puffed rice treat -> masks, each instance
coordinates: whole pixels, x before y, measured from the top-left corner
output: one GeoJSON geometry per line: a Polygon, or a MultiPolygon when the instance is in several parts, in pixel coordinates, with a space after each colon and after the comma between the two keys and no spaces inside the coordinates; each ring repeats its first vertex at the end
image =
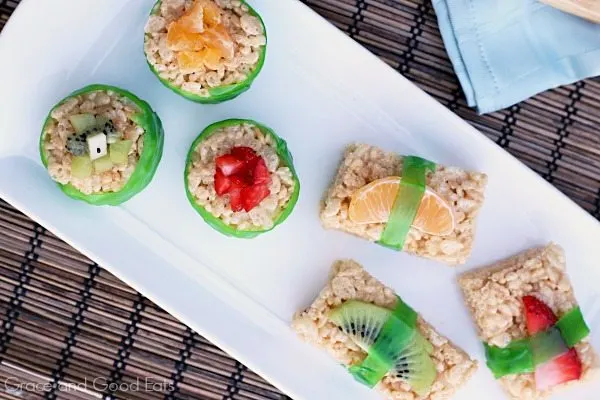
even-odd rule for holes
{"type": "MultiPolygon", "coordinates": [[[[357,300],[392,309],[396,306],[397,297],[393,290],[387,287],[373,277],[353,260],[340,260],[335,262],[331,270],[329,281],[314,302],[307,308],[297,313],[293,319],[292,326],[302,340],[325,350],[338,362],[346,366],[354,365],[361,362],[368,355],[332,322],[328,320],[327,315],[334,308],[349,300],[357,300]]],[[[419,315],[416,326],[422,335],[433,347],[432,359],[437,369],[437,376],[429,392],[421,396],[412,391],[409,385],[388,372],[375,388],[382,393],[384,398],[392,400],[439,400],[448,399],[463,385],[467,382],[477,369],[477,362],[471,359],[466,353],[440,334],[419,315]]]]}
{"type": "MultiPolygon", "coordinates": [[[[245,232],[252,236],[252,232],[263,232],[271,229],[286,218],[297,201],[299,189],[299,183],[294,171],[291,156],[284,141],[265,126],[249,120],[229,120],[214,124],[203,132],[192,147],[186,172],[186,182],[188,193],[194,205],[211,225],[222,232],[233,236],[245,232]],[[241,198],[234,198],[234,193],[227,191],[219,194],[218,169],[219,160],[222,156],[233,155],[237,157],[239,148],[246,149],[264,162],[264,168],[266,191],[263,198],[248,210],[244,201],[245,192],[251,190],[247,187],[241,191],[241,198]],[[235,231],[224,232],[223,225],[231,228],[235,231]],[[210,218],[206,218],[206,213],[210,214],[210,218]]],[[[249,187],[257,185],[246,182],[249,187]]],[[[242,175],[250,172],[241,170],[242,175]]],[[[254,180],[258,176],[254,171],[254,180]]]]}
{"type": "Polygon", "coordinates": [[[187,98],[200,102],[218,102],[228,100],[247,90],[262,67],[265,58],[266,32],[262,21],[258,15],[245,1],[237,0],[161,0],[153,9],[145,27],[145,38],[144,47],[147,60],[152,70],[165,85],[187,98]]]}
{"type": "MultiPolygon", "coordinates": [[[[476,220],[484,201],[484,194],[487,183],[487,176],[483,173],[467,171],[459,168],[438,165],[435,172],[427,174],[427,186],[447,202],[453,209],[455,224],[454,231],[447,236],[436,236],[424,233],[413,227],[409,231],[402,251],[453,265],[465,263],[472,251],[475,234],[476,220]]],[[[352,144],[347,147],[336,175],[321,204],[320,217],[323,226],[328,229],[340,230],[374,242],[380,240],[386,224],[384,223],[357,224],[350,220],[349,215],[350,199],[354,192],[372,182],[382,178],[402,175],[403,156],[366,144],[352,144]]]]}
{"type": "Polygon", "coordinates": [[[101,85],[91,85],[75,92],[57,104],[51,111],[44,124],[40,141],[40,148],[42,160],[50,175],[67,195],[97,205],[114,205],[122,203],[143,189],[151,180],[161,159],[164,134],[160,120],[148,104],[128,91],[113,86],[101,85]]]}
{"type": "MultiPolygon", "coordinates": [[[[552,243],[544,247],[534,248],[485,268],[463,274],[458,281],[477,328],[480,339],[485,343],[503,348],[508,345],[511,341],[527,337],[527,329],[522,300],[523,296],[533,296],[544,302],[558,318],[578,305],[566,271],[566,263],[564,251],[560,246],[552,243]]],[[[517,400],[536,400],[549,396],[553,390],[541,392],[537,391],[533,372],[509,375],[499,378],[499,382],[510,398],[517,400]]],[[[574,346],[583,366],[581,381],[598,372],[598,359],[589,341],[589,336],[574,346]]],[[[579,383],[579,381],[571,381],[554,389],[579,383]]]]}

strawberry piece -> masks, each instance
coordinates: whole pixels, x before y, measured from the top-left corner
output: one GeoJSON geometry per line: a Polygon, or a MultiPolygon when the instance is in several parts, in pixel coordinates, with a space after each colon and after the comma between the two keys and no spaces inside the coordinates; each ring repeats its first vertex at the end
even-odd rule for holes
{"type": "Polygon", "coordinates": [[[230,200],[230,206],[233,212],[241,211],[243,208],[242,194],[242,189],[232,189],[234,190],[230,190],[229,194],[230,200]]]}
{"type": "Polygon", "coordinates": [[[244,210],[248,212],[260,204],[260,202],[270,195],[270,192],[267,185],[255,185],[242,189],[242,199],[244,210]]]}
{"type": "Polygon", "coordinates": [[[243,170],[245,166],[244,161],[238,159],[232,155],[228,154],[216,158],[216,167],[221,170],[222,173],[226,176],[230,176],[239,172],[243,170]]]}
{"type": "Polygon", "coordinates": [[[535,373],[536,390],[540,391],[544,391],[560,384],[575,380],[580,380],[582,373],[582,365],[578,355],[575,349],[571,349],[566,353],[555,358],[537,367],[535,373]]]}
{"type": "Polygon", "coordinates": [[[528,333],[532,335],[545,330],[556,324],[557,318],[553,311],[544,303],[540,300],[533,296],[524,296],[522,300],[524,304],[526,321],[528,333]]]}
{"type": "Polygon", "coordinates": [[[248,147],[241,146],[239,147],[235,147],[231,149],[231,154],[237,158],[244,161],[249,169],[253,170],[255,166],[257,161],[261,158],[252,148],[248,147]]]}
{"type": "Polygon", "coordinates": [[[230,191],[237,190],[241,190],[249,186],[240,176],[235,175],[229,178],[231,183],[230,191]]]}
{"type": "Polygon", "coordinates": [[[222,196],[228,192],[231,186],[231,182],[230,178],[225,176],[218,168],[217,170],[214,177],[214,182],[215,188],[217,195],[222,196]]]}
{"type": "Polygon", "coordinates": [[[254,184],[263,184],[267,185],[271,182],[269,171],[266,165],[265,160],[261,157],[256,164],[253,173],[253,180],[254,184]]]}

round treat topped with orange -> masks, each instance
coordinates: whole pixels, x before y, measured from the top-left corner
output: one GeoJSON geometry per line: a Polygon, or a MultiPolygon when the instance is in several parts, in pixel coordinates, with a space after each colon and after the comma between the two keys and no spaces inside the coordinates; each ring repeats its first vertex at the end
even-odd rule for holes
{"type": "Polygon", "coordinates": [[[145,51],[148,62],[152,70],[165,85],[177,93],[193,101],[204,103],[216,103],[229,100],[248,90],[264,64],[266,49],[266,34],[264,24],[260,17],[245,1],[237,0],[159,0],[154,7],[145,28],[145,51]]]}

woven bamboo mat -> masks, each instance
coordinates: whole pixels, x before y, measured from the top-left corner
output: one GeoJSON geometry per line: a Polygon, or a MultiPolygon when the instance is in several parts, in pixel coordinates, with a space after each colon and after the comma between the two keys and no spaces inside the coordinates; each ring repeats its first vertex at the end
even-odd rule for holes
{"type": "MultiPolygon", "coordinates": [[[[0,399],[95,399],[99,398],[259,400],[288,399],[252,372],[123,283],[4,202],[0,201],[0,350],[0,399]],[[154,391],[134,391],[138,378],[140,387],[149,381],[154,391]],[[6,390],[5,382],[9,378],[9,389],[17,382],[28,383],[17,391],[6,390]]],[[[550,91],[501,112],[480,116],[468,108],[443,46],[430,0],[303,0],[311,7],[529,166],[600,220],[600,79],[594,79],[550,91]]],[[[0,0],[0,30],[18,3],[14,0],[0,0]]]]}

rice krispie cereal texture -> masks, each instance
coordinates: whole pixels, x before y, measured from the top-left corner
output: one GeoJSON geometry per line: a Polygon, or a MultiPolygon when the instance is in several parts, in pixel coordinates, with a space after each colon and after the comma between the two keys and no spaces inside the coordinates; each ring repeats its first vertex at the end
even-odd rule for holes
{"type": "Polygon", "coordinates": [[[187,92],[206,97],[210,95],[207,89],[234,84],[244,81],[247,77],[257,66],[266,41],[264,28],[259,18],[249,13],[249,8],[239,0],[215,0],[216,4],[224,10],[223,23],[235,43],[235,50],[233,58],[223,61],[216,70],[209,69],[205,67],[191,71],[181,70],[178,65],[176,53],[167,46],[167,29],[171,23],[179,19],[193,4],[195,0],[162,0],[161,5],[157,8],[156,13],[150,16],[145,28],[145,51],[148,61],[161,77],[187,92]]]}
{"type": "MultiPolygon", "coordinates": [[[[367,356],[349,337],[338,329],[335,324],[329,321],[327,316],[330,311],[344,302],[353,299],[371,303],[381,307],[393,309],[396,303],[396,295],[393,290],[385,286],[369,274],[356,262],[349,260],[336,261],[332,268],[329,281],[318,297],[306,310],[299,312],[293,317],[292,327],[304,341],[325,349],[337,361],[347,366],[359,363],[367,356]]],[[[436,400],[447,399],[474,374],[477,368],[477,362],[470,359],[466,353],[438,333],[425,321],[419,316],[417,326],[420,332],[433,346],[432,358],[436,366],[438,374],[430,392],[422,397],[413,392],[409,386],[392,374],[387,374],[377,386],[387,399],[400,400],[415,400],[419,399],[436,400]]]]}
{"type": "Polygon", "coordinates": [[[70,184],[86,195],[98,193],[118,192],[126,184],[136,167],[143,149],[144,129],[133,122],[131,117],[141,111],[134,103],[112,91],[95,91],[71,97],[52,111],[50,115],[51,118],[44,128],[43,148],[47,157],[47,167],[51,178],[63,185],[70,184]],[[127,164],[113,166],[112,170],[100,174],[94,173],[89,178],[80,179],[71,176],[72,155],[66,148],[68,138],[76,133],[69,120],[69,116],[84,113],[105,117],[111,120],[116,130],[123,133],[123,139],[132,141],[133,145],[130,150],[127,164]]]}
{"type": "MultiPolygon", "coordinates": [[[[482,173],[465,171],[459,168],[438,165],[436,171],[427,176],[427,185],[452,206],[455,215],[456,227],[453,233],[443,237],[426,234],[414,228],[410,229],[403,250],[409,253],[454,265],[465,263],[472,250],[475,233],[476,219],[484,200],[484,193],[488,177],[482,173]]],[[[371,241],[379,241],[385,227],[385,223],[371,224],[356,224],[349,219],[348,210],[352,194],[357,190],[375,180],[391,176],[402,176],[402,156],[365,144],[353,144],[348,146],[333,183],[328,190],[322,203],[320,215],[324,228],[341,230],[371,241]]]]}
{"type": "MultiPolygon", "coordinates": [[[[464,274],[459,279],[459,284],[464,294],[466,303],[471,312],[482,341],[495,346],[504,347],[514,340],[527,337],[526,323],[522,303],[522,296],[532,295],[538,298],[550,307],[559,318],[578,305],[566,271],[565,255],[562,248],[555,244],[550,244],[545,247],[532,249],[500,262],[490,267],[464,274]]],[[[550,393],[537,391],[533,374],[506,375],[498,380],[512,399],[531,400],[543,398],[550,393]]],[[[587,338],[575,346],[583,365],[583,380],[598,367],[598,359],[587,338]]]]}
{"type": "Polygon", "coordinates": [[[214,216],[220,219],[228,225],[233,226],[240,230],[247,230],[268,229],[272,228],[276,219],[289,202],[295,190],[295,182],[291,169],[282,163],[276,151],[274,140],[270,135],[264,133],[256,126],[249,124],[243,124],[219,129],[214,134],[198,144],[193,154],[188,177],[188,186],[197,203],[203,207],[214,216]],[[232,147],[245,146],[251,148],[264,159],[271,176],[270,195],[249,212],[243,211],[233,212],[229,204],[229,196],[217,196],[214,185],[214,177],[216,170],[215,161],[217,157],[230,152],[232,147]]]}

